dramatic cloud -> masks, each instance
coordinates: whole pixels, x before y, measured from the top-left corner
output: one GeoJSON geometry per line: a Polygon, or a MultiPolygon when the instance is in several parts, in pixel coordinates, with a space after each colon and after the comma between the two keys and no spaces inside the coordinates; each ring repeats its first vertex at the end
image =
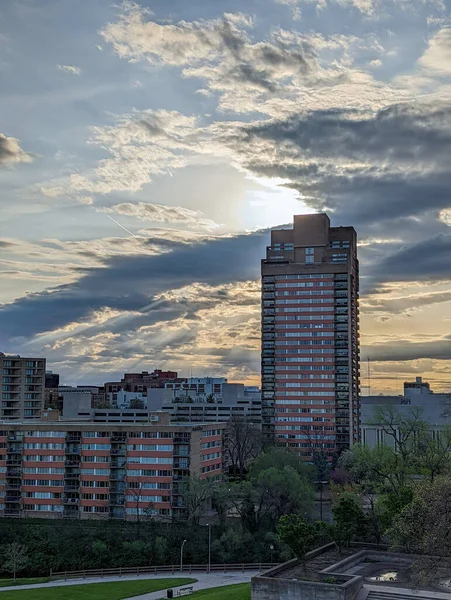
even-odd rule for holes
{"type": "Polygon", "coordinates": [[[39,42],[43,34],[40,23],[26,34],[9,22],[8,65],[2,64],[2,115],[22,141],[0,134],[0,165],[31,161],[22,147],[39,151],[39,165],[2,171],[0,330],[5,351],[45,354],[55,369],[79,382],[99,381],[99,373],[157,367],[195,369],[197,374],[217,374],[259,383],[259,266],[270,236],[267,227],[289,222],[293,212],[328,211],[333,225],[354,225],[359,233],[363,354],[373,357],[381,389],[399,390],[395,375],[422,372],[445,385],[451,374],[445,365],[449,347],[447,313],[451,299],[449,257],[451,250],[451,72],[449,3],[441,0],[262,0],[245,7],[252,14],[232,13],[238,5],[217,0],[202,11],[202,2],[160,2],[153,12],[132,2],[92,12],[82,4],[62,7],[60,29],[71,51],[56,68],[39,42]],[[20,54],[19,41],[34,47],[39,70],[20,54]],[[80,36],[73,32],[73,9],[86,35],[80,36]],[[90,66],[86,78],[71,61],[90,66]]]}
{"type": "Polygon", "coordinates": [[[6,137],[4,134],[0,133],[0,166],[10,164],[22,162],[32,162],[32,156],[24,151],[20,146],[19,142],[16,138],[10,137],[6,137]]]}
{"type": "Polygon", "coordinates": [[[389,344],[375,344],[366,348],[364,352],[370,356],[371,360],[388,362],[393,361],[408,361],[420,359],[426,359],[451,360],[451,335],[447,335],[440,339],[432,341],[418,342],[413,342],[408,339],[398,339],[395,343],[389,344]]]}
{"type": "Polygon", "coordinates": [[[81,75],[82,71],[82,69],[73,65],[62,65],[58,64],[57,66],[58,70],[59,70],[75,75],[81,75]]]}

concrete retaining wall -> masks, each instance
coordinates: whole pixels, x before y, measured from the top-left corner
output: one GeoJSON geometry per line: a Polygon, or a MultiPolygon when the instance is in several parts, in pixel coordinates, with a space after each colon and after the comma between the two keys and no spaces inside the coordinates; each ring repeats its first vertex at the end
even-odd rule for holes
{"type": "Polygon", "coordinates": [[[354,600],[362,586],[362,577],[351,577],[344,585],[304,581],[262,577],[255,577],[252,581],[252,600],[354,600]]]}

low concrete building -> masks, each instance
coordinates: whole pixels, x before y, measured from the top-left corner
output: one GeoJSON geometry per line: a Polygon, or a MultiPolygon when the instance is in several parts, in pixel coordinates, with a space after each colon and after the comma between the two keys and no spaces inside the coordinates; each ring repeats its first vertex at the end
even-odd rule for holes
{"type": "MultiPolygon", "coordinates": [[[[252,579],[251,600],[406,600],[419,598],[451,600],[446,583],[439,575],[437,581],[428,585],[427,591],[412,585],[412,564],[415,558],[411,555],[374,549],[371,545],[354,544],[340,552],[332,542],[307,554],[305,564],[295,559],[276,567],[252,579]]],[[[444,574],[451,565],[443,558],[444,574]]]]}
{"type": "Polygon", "coordinates": [[[170,414],[172,421],[207,422],[229,421],[232,416],[242,416],[249,422],[261,427],[262,415],[261,393],[258,387],[247,387],[243,384],[222,382],[221,384],[212,384],[200,393],[181,393],[179,388],[167,388],[163,390],[153,389],[148,391],[148,406],[154,408],[159,407],[170,414]],[[216,385],[220,385],[220,390],[215,393],[209,391],[216,385]]]}
{"type": "Polygon", "coordinates": [[[444,425],[451,425],[451,395],[444,393],[434,393],[430,388],[429,383],[423,381],[421,377],[417,377],[415,382],[404,382],[404,394],[396,396],[362,396],[361,401],[361,438],[363,443],[370,447],[374,447],[380,444],[393,445],[394,438],[383,431],[383,427],[376,422],[377,410],[384,406],[394,409],[404,417],[408,417],[415,413],[420,413],[422,419],[429,425],[432,435],[436,435],[444,425]]]}

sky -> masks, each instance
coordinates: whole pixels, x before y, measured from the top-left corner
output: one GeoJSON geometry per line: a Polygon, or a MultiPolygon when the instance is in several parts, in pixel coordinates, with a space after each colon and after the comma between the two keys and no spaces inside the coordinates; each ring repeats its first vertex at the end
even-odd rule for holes
{"type": "Polygon", "coordinates": [[[260,382],[260,262],[270,238],[270,228],[292,223],[292,215],[327,211],[334,225],[355,226],[359,237],[362,385],[366,386],[366,359],[371,358],[371,393],[402,393],[402,382],[423,374],[437,391],[449,391],[451,380],[451,0],[163,0],[119,3],[103,0],[0,0],[0,351],[47,358],[49,367],[67,384],[102,383],[126,372],[171,368],[186,376],[226,376],[231,381],[260,382]]]}

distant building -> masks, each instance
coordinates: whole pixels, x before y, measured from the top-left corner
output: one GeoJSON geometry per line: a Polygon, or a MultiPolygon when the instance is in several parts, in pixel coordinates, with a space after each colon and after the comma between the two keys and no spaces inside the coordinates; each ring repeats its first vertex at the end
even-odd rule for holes
{"type": "Polygon", "coordinates": [[[224,471],[224,424],[169,424],[167,415],[161,414],[157,422],[146,424],[105,424],[74,422],[26,422],[4,423],[0,433],[0,515],[7,517],[64,517],[80,519],[99,518],[136,519],[138,514],[148,514],[160,519],[182,518],[186,517],[182,486],[184,478],[191,475],[220,480],[224,471]]]}
{"type": "Polygon", "coordinates": [[[357,235],[353,227],[331,227],[327,214],[295,215],[293,228],[275,229],[271,231],[271,243],[261,264],[262,286],[262,379],[263,433],[281,443],[297,449],[299,454],[309,458],[319,449],[331,456],[359,441],[360,432],[359,403],[359,312],[358,308],[359,270],[357,255],[357,235]]]}
{"type": "Polygon", "coordinates": [[[205,379],[191,379],[180,387],[169,384],[162,395],[162,390],[148,390],[148,407],[156,407],[162,399],[161,409],[169,413],[172,421],[205,422],[219,422],[229,421],[232,416],[239,416],[244,418],[249,422],[261,427],[262,415],[261,393],[258,387],[247,387],[243,384],[229,383],[224,379],[203,378],[205,379]]]}
{"type": "Polygon", "coordinates": [[[361,432],[362,442],[371,448],[380,445],[393,445],[394,441],[392,436],[385,433],[382,426],[376,422],[375,410],[385,407],[394,409],[405,417],[410,417],[414,411],[420,410],[421,417],[429,426],[432,435],[436,435],[444,425],[451,425],[451,394],[441,393],[435,394],[430,388],[429,383],[423,381],[421,377],[417,377],[415,382],[404,382],[404,395],[392,396],[383,395],[375,396],[361,396],[361,432]]]}
{"type": "Polygon", "coordinates": [[[58,388],[60,382],[60,378],[59,374],[54,373],[51,371],[47,371],[45,374],[45,387],[46,389],[51,388],[58,388]]]}
{"type": "Polygon", "coordinates": [[[169,382],[187,381],[184,379],[179,379],[177,372],[169,371],[164,371],[157,369],[151,373],[144,371],[141,373],[126,373],[120,381],[112,382],[106,382],[104,386],[105,390],[105,399],[109,406],[117,406],[118,392],[122,390],[128,392],[139,392],[145,395],[148,389],[157,388],[164,388],[165,384],[169,382]]]}
{"type": "Polygon", "coordinates": [[[0,352],[0,375],[2,383],[2,391],[1,420],[8,420],[40,419],[44,405],[45,376],[46,360],[42,358],[27,358],[16,355],[7,355],[0,352]]]}

